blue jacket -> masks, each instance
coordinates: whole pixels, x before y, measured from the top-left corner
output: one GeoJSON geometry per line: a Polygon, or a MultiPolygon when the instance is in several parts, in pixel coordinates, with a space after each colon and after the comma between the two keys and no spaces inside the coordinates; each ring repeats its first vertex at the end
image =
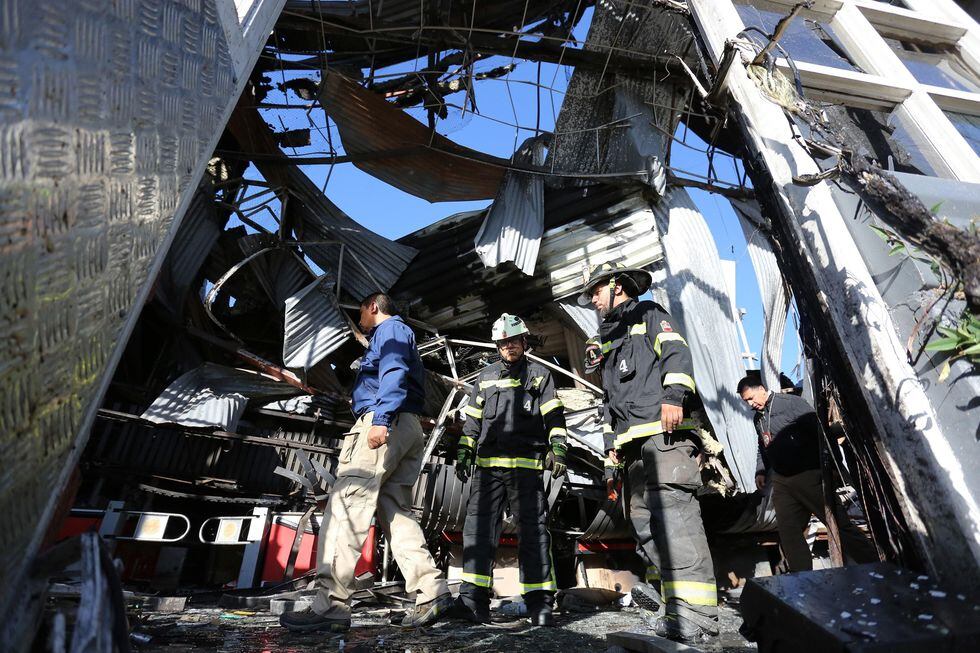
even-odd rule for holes
{"type": "Polygon", "coordinates": [[[360,363],[353,390],[353,412],[358,416],[373,410],[372,425],[390,426],[397,414],[403,412],[421,414],[424,409],[424,369],[416,346],[414,334],[399,316],[392,316],[373,329],[369,335],[370,344],[360,363]]]}

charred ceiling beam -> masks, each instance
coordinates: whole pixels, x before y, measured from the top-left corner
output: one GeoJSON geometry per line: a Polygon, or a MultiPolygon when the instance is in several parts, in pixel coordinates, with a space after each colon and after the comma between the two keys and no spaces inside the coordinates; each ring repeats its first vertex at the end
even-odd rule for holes
{"type": "MultiPolygon", "coordinates": [[[[306,442],[270,437],[258,436],[220,430],[195,430],[170,424],[162,425],[149,422],[137,415],[115,410],[100,408],[97,414],[99,419],[139,424],[149,430],[158,429],[179,433],[190,436],[226,440],[271,447],[297,449],[310,452],[331,455],[339,454],[339,449],[306,442]]],[[[328,425],[333,424],[328,420],[321,420],[317,423],[328,425]]],[[[338,426],[345,427],[344,423],[337,423],[338,426]]]]}
{"type": "MultiPolygon", "coordinates": [[[[413,58],[419,46],[441,51],[464,50],[488,56],[498,55],[504,57],[567,65],[591,71],[627,74],[642,79],[660,79],[666,74],[676,75],[679,79],[688,79],[680,59],[672,54],[640,54],[620,49],[608,50],[585,50],[566,46],[566,38],[550,38],[536,34],[521,34],[514,32],[486,33],[469,33],[463,28],[448,28],[433,26],[420,28],[416,27],[404,30],[404,36],[379,29],[354,30],[358,37],[375,39],[375,61],[384,61],[384,53],[409,53],[413,58]]],[[[319,55],[307,59],[266,62],[269,68],[301,70],[315,69],[324,63],[319,55]]],[[[350,48],[336,47],[333,53],[349,56],[353,53],[367,54],[369,49],[356,46],[350,48]]],[[[352,30],[334,25],[324,25],[324,30],[333,34],[350,35],[352,30]]],[[[289,47],[281,47],[281,51],[289,52],[289,47]]],[[[402,60],[401,56],[394,56],[394,60],[402,60]]]]}

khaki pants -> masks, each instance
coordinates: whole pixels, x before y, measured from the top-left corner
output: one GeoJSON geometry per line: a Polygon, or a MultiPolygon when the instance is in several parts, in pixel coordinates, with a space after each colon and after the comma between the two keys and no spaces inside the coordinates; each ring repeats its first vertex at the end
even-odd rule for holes
{"type": "Polygon", "coordinates": [[[377,513],[377,522],[390,543],[398,542],[390,550],[404,578],[407,592],[417,592],[417,604],[427,602],[449,591],[427,548],[422,530],[411,510],[412,489],[419,477],[425,440],[417,415],[398,414],[389,431],[387,444],[373,450],[367,446],[367,436],[374,413],[367,413],[358,419],[351,435],[346,438],[340,455],[335,482],[330,492],[318,540],[317,594],[311,609],[324,616],[342,616],[350,613],[347,602],[353,590],[355,566],[370,528],[372,517],[377,513]]]}
{"type": "MultiPolygon", "coordinates": [[[[794,572],[813,570],[812,555],[804,536],[804,531],[812,515],[823,521],[825,517],[825,505],[821,470],[809,470],[790,476],[783,476],[772,472],[772,499],[781,546],[790,570],[794,572]]],[[[837,523],[844,553],[857,563],[878,562],[878,557],[875,548],[865,535],[851,522],[844,509],[836,501],[833,510],[837,523]]]]}

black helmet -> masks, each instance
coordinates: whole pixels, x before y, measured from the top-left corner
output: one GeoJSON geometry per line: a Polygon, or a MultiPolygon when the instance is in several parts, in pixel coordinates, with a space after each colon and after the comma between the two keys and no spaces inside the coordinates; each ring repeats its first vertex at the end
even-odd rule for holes
{"type": "Polygon", "coordinates": [[[646,292],[652,284],[652,274],[646,270],[638,268],[627,268],[621,264],[604,263],[593,267],[590,271],[589,276],[577,298],[578,305],[587,306],[591,305],[592,292],[597,285],[611,280],[620,279],[620,281],[629,280],[635,288],[635,293],[634,297],[638,297],[646,292]]]}

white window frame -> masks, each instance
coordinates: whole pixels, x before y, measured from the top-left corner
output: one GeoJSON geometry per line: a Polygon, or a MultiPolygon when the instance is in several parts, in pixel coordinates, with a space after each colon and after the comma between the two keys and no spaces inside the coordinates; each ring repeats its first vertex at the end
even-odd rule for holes
{"type": "MultiPolygon", "coordinates": [[[[956,47],[964,65],[980,80],[980,26],[951,0],[905,0],[911,8],[906,9],[870,0],[815,0],[812,10],[826,18],[831,28],[843,44],[847,55],[866,72],[851,71],[800,61],[795,62],[801,81],[809,96],[820,100],[837,101],[851,105],[882,109],[893,108],[938,174],[962,181],[980,182],[980,159],[942,110],[980,116],[980,94],[927,85],[918,82],[878,31],[905,34],[956,47]]],[[[766,0],[786,7],[788,13],[797,0],[766,0]]],[[[780,59],[776,65],[786,73],[791,73],[788,62],[780,59]]]]}

